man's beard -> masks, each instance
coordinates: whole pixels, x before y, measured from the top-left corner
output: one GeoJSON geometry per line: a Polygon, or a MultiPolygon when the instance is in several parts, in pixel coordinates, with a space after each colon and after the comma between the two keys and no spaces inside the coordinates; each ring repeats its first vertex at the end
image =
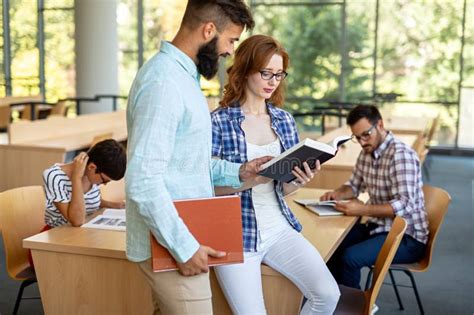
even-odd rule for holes
{"type": "Polygon", "coordinates": [[[199,50],[197,55],[198,63],[197,65],[199,73],[207,79],[209,80],[213,78],[217,74],[219,66],[219,55],[217,49],[217,44],[218,38],[217,36],[208,43],[201,46],[199,50]]]}

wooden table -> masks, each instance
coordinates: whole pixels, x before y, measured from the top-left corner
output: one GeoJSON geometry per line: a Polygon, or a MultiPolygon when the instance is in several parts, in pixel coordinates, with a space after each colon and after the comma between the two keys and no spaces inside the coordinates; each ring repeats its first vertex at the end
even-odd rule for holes
{"type": "MultiPolygon", "coordinates": [[[[351,174],[361,150],[361,145],[348,140],[340,149],[336,156],[322,165],[320,173],[307,185],[310,187],[328,189],[335,189],[346,182],[350,178],[351,174]]],[[[350,129],[343,127],[335,130],[319,138],[318,141],[323,142],[330,142],[336,137],[342,135],[350,135],[350,129]]],[[[410,146],[415,147],[420,139],[418,134],[394,134],[394,136],[410,146]]]]}
{"type": "MultiPolygon", "coordinates": [[[[32,249],[43,306],[46,314],[150,314],[152,310],[150,289],[137,265],[127,260],[125,254],[125,232],[79,228],[64,226],[24,239],[24,247],[32,249]]],[[[356,217],[319,217],[293,202],[293,198],[317,198],[325,191],[313,189],[301,189],[295,194],[286,198],[290,207],[303,225],[303,234],[320,252],[326,262],[356,221],[356,217]]],[[[267,266],[262,266],[263,287],[268,314],[296,314],[301,300],[301,293],[291,282],[267,266]]],[[[227,304],[212,272],[211,281],[213,293],[214,314],[231,314],[227,304]]]]}
{"type": "MultiPolygon", "coordinates": [[[[11,115],[11,109],[10,105],[14,103],[25,102],[25,103],[29,102],[42,101],[44,97],[41,95],[33,95],[29,96],[7,96],[0,98],[0,129],[6,128],[10,125],[11,115]]],[[[23,111],[24,109],[24,105],[21,109],[17,108],[18,110],[23,111]]]]}

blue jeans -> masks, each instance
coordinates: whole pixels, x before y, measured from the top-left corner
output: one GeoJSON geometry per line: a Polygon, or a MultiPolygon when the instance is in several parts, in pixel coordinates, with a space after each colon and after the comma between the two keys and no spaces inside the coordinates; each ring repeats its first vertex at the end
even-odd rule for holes
{"type": "MultiPolygon", "coordinates": [[[[374,224],[356,224],[351,230],[328,262],[328,267],[331,272],[338,283],[350,287],[361,289],[360,285],[361,271],[362,267],[369,267],[374,265],[378,254],[385,240],[388,233],[381,233],[370,235],[370,231],[377,226],[374,224]]],[[[404,235],[397,252],[392,263],[411,263],[419,261],[424,254],[426,245],[416,240],[410,236],[404,235]]]]}

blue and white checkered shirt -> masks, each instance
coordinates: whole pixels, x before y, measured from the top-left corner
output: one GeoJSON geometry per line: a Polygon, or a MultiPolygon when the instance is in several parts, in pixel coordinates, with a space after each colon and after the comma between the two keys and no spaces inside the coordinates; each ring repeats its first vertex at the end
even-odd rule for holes
{"type": "MultiPolygon", "coordinates": [[[[211,114],[212,120],[212,155],[221,159],[236,163],[243,163],[247,162],[247,151],[245,137],[241,125],[245,117],[239,105],[235,106],[217,109],[211,114]]],[[[289,113],[270,104],[267,104],[267,109],[271,119],[271,127],[278,137],[283,150],[287,150],[298,143],[299,139],[294,119],[289,113]]],[[[250,189],[237,193],[241,196],[243,231],[243,238],[244,250],[247,252],[255,252],[257,249],[257,223],[252,201],[252,191],[250,189]]],[[[293,228],[299,232],[303,228],[285,202],[283,194],[283,182],[278,182],[275,186],[278,201],[283,214],[293,228]]]]}
{"type": "MultiPolygon", "coordinates": [[[[370,198],[367,204],[390,204],[396,215],[404,218],[407,222],[406,234],[421,242],[426,244],[428,237],[428,223],[424,205],[423,185],[421,176],[420,163],[416,154],[411,148],[401,141],[393,137],[389,131],[383,142],[372,154],[367,154],[362,151],[359,156],[351,178],[346,184],[351,187],[356,197],[361,192],[367,191],[370,198]]],[[[379,225],[370,234],[386,232],[390,231],[393,222],[392,218],[371,218],[370,221],[379,225]]]]}

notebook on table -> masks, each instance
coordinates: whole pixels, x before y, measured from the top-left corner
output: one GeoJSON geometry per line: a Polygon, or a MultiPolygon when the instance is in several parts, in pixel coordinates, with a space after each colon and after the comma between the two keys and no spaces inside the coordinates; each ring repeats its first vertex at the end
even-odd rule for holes
{"type": "MultiPolygon", "coordinates": [[[[200,244],[205,245],[217,250],[223,251],[227,253],[226,257],[219,258],[209,257],[208,264],[212,266],[227,264],[239,263],[243,263],[243,246],[242,227],[241,204],[239,196],[225,196],[221,197],[216,197],[199,199],[175,200],[174,203],[179,215],[190,231],[200,244]]],[[[158,243],[151,233],[152,270],[155,272],[174,270],[178,269],[176,262],[165,247],[158,243]]]]}
{"type": "Polygon", "coordinates": [[[320,201],[316,199],[295,199],[294,201],[299,204],[304,206],[311,211],[320,216],[340,216],[344,215],[344,213],[334,208],[336,202],[335,200],[321,201],[320,201]]]}

